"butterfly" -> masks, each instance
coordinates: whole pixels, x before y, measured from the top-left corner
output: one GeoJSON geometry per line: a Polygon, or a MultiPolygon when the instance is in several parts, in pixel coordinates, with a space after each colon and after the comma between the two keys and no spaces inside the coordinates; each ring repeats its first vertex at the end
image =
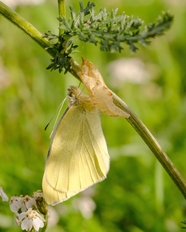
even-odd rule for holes
{"type": "Polygon", "coordinates": [[[76,87],[70,87],[68,90],[68,99],[70,104],[63,116],[61,118],[58,124],[52,133],[51,140],[45,167],[42,183],[42,187],[45,200],[48,204],[55,205],[66,200],[71,197],[92,185],[105,179],[109,170],[110,162],[107,146],[102,129],[98,111],[94,105],[90,97],[82,93],[80,89],[76,87]]]}

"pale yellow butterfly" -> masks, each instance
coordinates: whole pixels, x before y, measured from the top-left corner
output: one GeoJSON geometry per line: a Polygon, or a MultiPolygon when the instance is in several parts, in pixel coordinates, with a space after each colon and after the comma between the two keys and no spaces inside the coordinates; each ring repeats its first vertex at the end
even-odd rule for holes
{"type": "Polygon", "coordinates": [[[96,183],[105,179],[109,169],[110,160],[105,139],[103,134],[98,111],[93,104],[90,97],[81,93],[80,89],[76,87],[70,87],[68,91],[68,98],[70,103],[69,107],[62,117],[53,133],[52,132],[51,142],[46,163],[42,184],[45,201],[49,204],[54,205],[66,200],[81,191],[96,183]]]}
{"type": "Polygon", "coordinates": [[[122,117],[127,118],[131,115],[124,111],[116,105],[115,105],[112,91],[107,87],[99,71],[94,65],[93,63],[83,58],[82,59],[82,65],[80,66],[74,63],[72,63],[74,70],[81,80],[87,89],[90,95],[95,106],[101,111],[105,114],[111,116],[118,116],[122,117]]]}

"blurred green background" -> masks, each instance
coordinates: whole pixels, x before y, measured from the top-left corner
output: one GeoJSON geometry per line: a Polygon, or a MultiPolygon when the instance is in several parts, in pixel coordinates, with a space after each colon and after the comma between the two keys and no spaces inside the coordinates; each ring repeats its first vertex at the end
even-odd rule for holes
{"type": "MultiPolygon", "coordinates": [[[[175,17],[173,26],[165,35],[152,41],[151,46],[145,47],[139,46],[139,50],[133,55],[127,46],[121,54],[111,54],[100,51],[98,47],[89,44],[79,43],[79,52],[73,56],[80,64],[82,56],[92,61],[100,70],[108,86],[119,95],[140,118],[151,131],[181,173],[185,176],[186,125],[185,121],[186,109],[186,4],[186,0],[129,0],[101,1],[95,0],[97,13],[100,7],[107,7],[107,9],[118,8],[120,13],[124,10],[127,15],[138,16],[148,23],[154,21],[161,12],[169,10],[175,17]]],[[[174,232],[183,231],[181,221],[186,220],[186,204],[183,197],[172,181],[159,164],[151,152],[131,126],[123,118],[113,118],[101,115],[103,130],[106,138],[111,159],[111,166],[107,179],[84,192],[53,208],[51,213],[53,221],[47,231],[81,232],[104,232],[108,231],[121,232],[140,232],[144,231],[161,232],[174,232]]],[[[46,132],[44,128],[56,111],[60,103],[65,97],[69,85],[78,85],[78,81],[69,74],[60,74],[56,71],[51,72],[45,69],[50,62],[50,56],[25,34],[7,20],[1,16],[0,21],[0,174],[0,184],[9,197],[24,194],[32,195],[34,191],[41,189],[41,183],[49,142],[50,126],[46,132]]],[[[57,0],[47,0],[41,5],[19,5],[14,9],[43,33],[49,30],[53,32],[58,32],[57,10],[57,0]]],[[[0,231],[21,231],[15,225],[13,215],[10,211],[8,203],[0,201],[0,231]]],[[[72,5],[78,10],[78,0],[68,0],[67,5],[67,14],[69,14],[68,5],[72,5]]]]}

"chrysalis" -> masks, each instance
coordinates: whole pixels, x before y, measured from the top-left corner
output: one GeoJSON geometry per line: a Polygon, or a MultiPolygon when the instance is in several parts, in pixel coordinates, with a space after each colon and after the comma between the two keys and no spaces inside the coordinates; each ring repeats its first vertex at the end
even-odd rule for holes
{"type": "Polygon", "coordinates": [[[115,104],[113,100],[114,100],[112,91],[107,87],[99,71],[93,64],[93,63],[83,58],[82,60],[82,64],[79,69],[75,67],[75,70],[88,91],[92,99],[94,105],[101,111],[105,114],[111,116],[119,116],[127,118],[131,115],[124,111],[115,104]]]}

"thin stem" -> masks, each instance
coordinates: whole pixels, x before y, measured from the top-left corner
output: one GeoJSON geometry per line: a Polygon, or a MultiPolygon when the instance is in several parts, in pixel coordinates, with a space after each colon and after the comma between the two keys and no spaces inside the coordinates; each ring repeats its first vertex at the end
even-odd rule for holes
{"type": "Polygon", "coordinates": [[[113,93],[114,97],[114,102],[121,108],[126,112],[130,114],[130,117],[126,119],[132,126],[141,137],[150,149],[161,164],[171,178],[179,189],[183,195],[186,200],[186,183],[184,179],[172,162],[168,157],[165,152],[164,153],[162,149],[156,140],[151,133],[143,123],[132,111],[117,95],[113,93]]]}
{"type": "MultiPolygon", "coordinates": [[[[65,5],[65,0],[58,0],[58,5],[59,17],[65,17],[66,16],[65,5]]],[[[60,29],[60,20],[59,23],[59,35],[63,33],[63,31],[64,30],[60,29]]]]}
{"type": "Polygon", "coordinates": [[[66,16],[65,5],[65,0],[58,0],[58,6],[59,12],[59,16],[64,17],[66,16]]]}
{"type": "MultiPolygon", "coordinates": [[[[49,47],[50,45],[49,41],[47,39],[43,38],[43,36],[33,25],[28,22],[22,17],[18,14],[3,3],[0,0],[0,14],[1,14],[6,18],[13,23],[23,31],[27,34],[34,40],[43,48],[45,49],[49,47]]],[[[55,52],[51,49],[47,49],[47,51],[51,56],[55,56],[55,52]]]]}
{"type": "Polygon", "coordinates": [[[41,232],[45,232],[48,226],[48,217],[46,213],[44,216],[45,221],[46,219],[44,226],[41,230],[41,232]]]}

